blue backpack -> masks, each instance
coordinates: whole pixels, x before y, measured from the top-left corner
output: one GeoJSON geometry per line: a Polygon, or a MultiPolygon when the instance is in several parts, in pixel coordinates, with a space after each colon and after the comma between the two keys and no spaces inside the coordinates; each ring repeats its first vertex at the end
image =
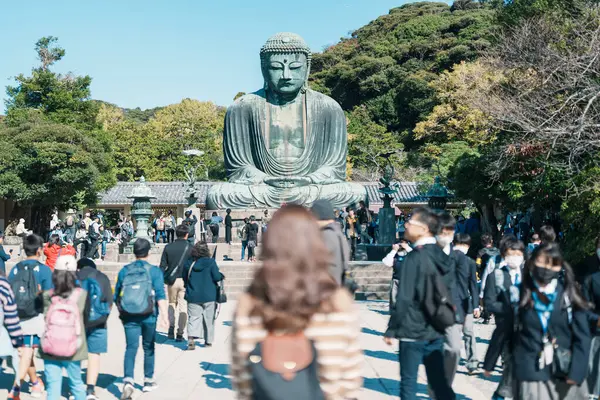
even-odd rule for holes
{"type": "Polygon", "coordinates": [[[147,316],[153,314],[154,311],[155,295],[150,274],[150,265],[143,262],[137,261],[125,267],[125,273],[117,299],[117,306],[121,316],[147,316]]]}
{"type": "Polygon", "coordinates": [[[101,325],[105,323],[110,313],[110,308],[107,302],[102,301],[103,295],[102,288],[96,279],[92,277],[89,277],[83,281],[81,287],[87,291],[90,302],[90,307],[88,325],[89,328],[93,328],[101,325]]]}

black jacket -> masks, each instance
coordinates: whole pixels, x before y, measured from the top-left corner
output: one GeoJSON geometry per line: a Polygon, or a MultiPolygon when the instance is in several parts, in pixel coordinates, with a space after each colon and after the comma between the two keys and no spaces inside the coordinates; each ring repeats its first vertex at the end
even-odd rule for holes
{"type": "MultiPolygon", "coordinates": [[[[571,323],[569,323],[568,310],[563,293],[563,287],[559,284],[557,291],[557,295],[554,305],[554,310],[551,315],[548,329],[551,337],[556,339],[558,346],[572,351],[571,369],[568,378],[581,385],[587,374],[591,340],[589,329],[585,312],[573,306],[571,323]]],[[[543,348],[543,335],[542,326],[536,311],[531,308],[519,310],[519,330],[515,335],[515,342],[514,353],[518,362],[515,363],[515,376],[521,381],[546,381],[552,378],[550,365],[540,371],[538,365],[539,355],[543,348]]]]}
{"type": "Polygon", "coordinates": [[[10,254],[7,254],[4,249],[2,245],[0,245],[0,270],[4,277],[5,275],[6,277],[6,271],[5,262],[9,260],[10,258],[10,254]]]}
{"type": "Polygon", "coordinates": [[[192,215],[193,218],[188,217],[183,220],[182,224],[190,226],[189,227],[189,233],[188,237],[191,238],[195,237],[195,228],[198,221],[197,217],[194,215],[192,215]]]}
{"type": "Polygon", "coordinates": [[[511,278],[507,268],[503,267],[501,270],[504,277],[504,281],[501,289],[497,287],[496,276],[494,272],[490,273],[487,278],[484,292],[483,303],[486,310],[494,314],[495,318],[496,326],[486,353],[483,366],[484,370],[491,371],[493,370],[506,342],[513,346],[510,341],[514,323],[514,307],[510,301],[510,287],[512,284],[511,278]]]}
{"type": "Polygon", "coordinates": [[[435,243],[422,246],[418,246],[407,255],[399,272],[399,284],[395,310],[391,315],[387,330],[385,334],[386,337],[395,337],[399,339],[433,340],[443,336],[433,328],[424,312],[423,304],[425,281],[436,271],[440,273],[450,292],[454,290],[455,278],[449,257],[435,243]]]}
{"type": "MultiPolygon", "coordinates": [[[[100,286],[102,291],[102,296],[101,301],[108,304],[111,309],[113,302],[113,295],[111,283],[108,277],[103,273],[94,268],[89,266],[86,266],[81,269],[77,271],[77,278],[79,281],[83,281],[86,279],[91,278],[96,280],[100,286]]],[[[108,317],[109,316],[105,316],[103,321],[99,320],[94,322],[95,327],[100,328],[105,328],[108,317]]],[[[89,315],[90,301],[89,296],[86,305],[86,310],[88,310],[88,317],[89,315]]]]}
{"type": "Polygon", "coordinates": [[[171,281],[182,277],[182,269],[189,257],[193,246],[186,240],[182,239],[178,239],[164,247],[161,259],[160,268],[165,276],[165,280],[167,279],[166,272],[174,271],[171,281]]]}
{"type": "Polygon", "coordinates": [[[248,241],[252,241],[257,242],[258,240],[258,234],[259,228],[257,223],[255,222],[251,222],[247,224],[248,240],[248,241]]]}
{"type": "Polygon", "coordinates": [[[472,313],[475,308],[479,307],[479,292],[477,284],[476,269],[476,265],[474,261],[463,253],[454,249],[449,256],[454,260],[456,271],[455,297],[459,322],[464,322],[466,315],[472,313]]]}
{"type": "Polygon", "coordinates": [[[586,277],[582,285],[582,291],[587,301],[591,302],[594,306],[594,310],[587,310],[588,318],[590,322],[590,328],[592,332],[596,335],[600,334],[600,332],[597,326],[598,321],[600,313],[600,270],[586,277]]]}
{"type": "Polygon", "coordinates": [[[213,258],[202,258],[195,260],[189,259],[183,269],[183,278],[186,290],[185,299],[187,302],[196,304],[217,301],[217,283],[225,278],[221,272],[220,272],[216,262],[213,258]],[[192,268],[191,275],[189,269],[192,268]]]}

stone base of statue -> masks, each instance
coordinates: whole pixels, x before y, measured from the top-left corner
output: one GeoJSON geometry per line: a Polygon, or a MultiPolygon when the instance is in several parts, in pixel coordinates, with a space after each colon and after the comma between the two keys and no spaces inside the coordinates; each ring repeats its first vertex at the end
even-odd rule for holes
{"type": "Polygon", "coordinates": [[[379,223],[378,232],[378,242],[384,244],[388,244],[390,245],[396,243],[396,227],[395,218],[396,220],[395,211],[393,208],[388,208],[384,207],[379,209],[378,218],[379,223]]]}
{"type": "Polygon", "coordinates": [[[360,201],[366,200],[366,190],[361,184],[349,182],[342,182],[325,185],[312,184],[304,186],[282,188],[266,185],[252,185],[225,182],[216,184],[211,187],[207,197],[207,205],[209,209],[245,209],[252,208],[261,210],[280,207],[285,204],[298,204],[310,207],[314,201],[321,199],[329,200],[335,208],[344,208],[356,204],[360,201]]]}

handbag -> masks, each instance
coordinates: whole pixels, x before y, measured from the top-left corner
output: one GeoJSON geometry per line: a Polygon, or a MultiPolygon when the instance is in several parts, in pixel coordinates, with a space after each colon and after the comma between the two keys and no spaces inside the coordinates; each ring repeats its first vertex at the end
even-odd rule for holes
{"type": "MultiPolygon", "coordinates": [[[[553,376],[559,379],[567,379],[571,369],[572,359],[572,352],[570,349],[559,347],[557,343],[555,343],[554,348],[552,364],[551,368],[553,376]]],[[[569,322],[569,325],[571,325],[572,319],[572,305],[569,297],[565,293],[564,300],[567,310],[569,322]]]]}
{"type": "Polygon", "coordinates": [[[559,347],[555,347],[552,365],[552,373],[554,377],[561,379],[567,379],[571,368],[572,358],[572,354],[571,350],[559,347]]]}
{"type": "Polygon", "coordinates": [[[227,297],[224,286],[223,281],[224,280],[222,280],[217,283],[217,303],[219,304],[223,304],[227,302],[227,297]]]}

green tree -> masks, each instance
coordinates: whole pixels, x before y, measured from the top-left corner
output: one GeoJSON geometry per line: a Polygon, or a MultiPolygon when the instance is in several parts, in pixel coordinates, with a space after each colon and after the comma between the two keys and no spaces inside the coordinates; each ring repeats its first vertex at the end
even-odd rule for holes
{"type": "Polygon", "coordinates": [[[87,129],[93,129],[98,106],[96,102],[90,101],[91,95],[90,86],[92,79],[88,76],[76,76],[70,73],[65,75],[54,73],[48,68],[56,62],[60,61],[65,54],[65,50],[57,46],[52,47],[58,40],[54,37],[46,37],[39,40],[35,47],[42,65],[33,69],[31,76],[19,75],[15,78],[17,84],[13,86],[8,86],[6,91],[8,96],[6,103],[7,111],[6,122],[13,127],[28,121],[28,109],[35,109],[40,111],[50,120],[87,129]]]}
{"type": "Polygon", "coordinates": [[[4,144],[0,149],[0,197],[15,201],[22,206],[31,206],[38,218],[33,223],[41,223],[52,208],[68,209],[72,207],[78,208],[86,204],[94,204],[97,200],[97,193],[110,187],[115,182],[106,179],[112,168],[112,161],[109,154],[105,153],[100,143],[76,128],[32,117],[31,121],[15,127],[0,125],[0,140],[4,144]]]}
{"type": "Polygon", "coordinates": [[[225,110],[209,102],[186,99],[180,103],[161,108],[155,114],[147,123],[141,123],[127,117],[123,110],[111,105],[103,105],[100,109],[97,121],[113,139],[112,147],[114,152],[118,180],[129,181],[136,179],[143,175],[149,180],[168,181],[185,179],[184,167],[188,161],[187,156],[182,154],[183,150],[194,148],[204,152],[202,159],[203,164],[199,174],[206,178],[218,180],[224,179],[224,168],[222,154],[222,134],[225,110]]]}
{"type": "Polygon", "coordinates": [[[352,178],[355,180],[374,180],[378,179],[380,172],[386,161],[381,154],[392,152],[391,160],[394,165],[400,166],[400,156],[403,146],[391,132],[388,132],[386,128],[372,121],[365,106],[358,106],[351,112],[347,114],[348,126],[348,151],[349,161],[352,171],[352,178]]]}

